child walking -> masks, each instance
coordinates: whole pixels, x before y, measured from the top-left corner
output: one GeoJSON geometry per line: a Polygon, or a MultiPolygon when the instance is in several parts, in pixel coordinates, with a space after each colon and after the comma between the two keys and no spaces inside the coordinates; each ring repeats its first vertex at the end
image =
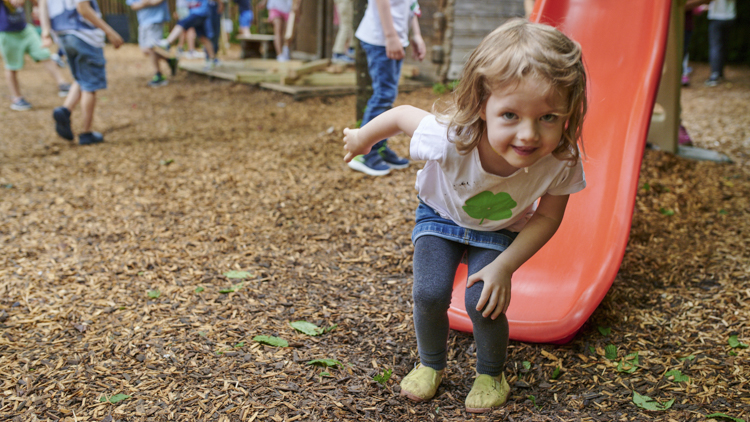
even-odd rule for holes
{"type": "Polygon", "coordinates": [[[414,320],[420,363],[401,381],[401,394],[415,401],[430,400],[435,394],[445,371],[449,328],[448,312],[456,269],[465,254],[469,273],[465,297],[465,307],[472,321],[477,352],[476,377],[465,403],[467,412],[486,412],[505,403],[510,390],[504,374],[509,334],[505,313],[511,300],[511,275],[553,236],[562,221],[569,195],[583,189],[586,183],[577,144],[586,110],[586,77],[579,45],[552,27],[520,20],[512,20],[496,29],[483,40],[469,58],[451,104],[445,113],[437,115],[409,106],[399,106],[380,115],[360,129],[344,129],[345,161],[366,153],[379,140],[403,132],[411,136],[410,151],[412,160],[426,160],[424,168],[418,172],[416,184],[420,201],[412,237],[414,243],[413,286],[414,320]]]}
{"type": "Polygon", "coordinates": [[[171,45],[178,40],[182,33],[191,28],[194,28],[197,35],[206,51],[207,55],[206,70],[212,69],[216,66],[217,61],[211,39],[214,31],[210,17],[209,0],[192,0],[188,2],[189,11],[189,15],[185,18],[177,22],[167,38],[157,42],[156,45],[168,51],[171,45]]]}
{"type": "Polygon", "coordinates": [[[126,4],[130,6],[132,10],[136,11],[138,22],[138,37],[139,47],[149,60],[151,66],[154,72],[152,79],[148,82],[148,86],[155,87],[166,85],[168,82],[161,72],[160,61],[166,61],[173,77],[176,73],[178,61],[177,57],[168,59],[160,56],[153,51],[153,47],[163,38],[164,24],[170,21],[169,7],[166,0],[127,0],[126,4]]]}
{"type": "Polygon", "coordinates": [[[259,9],[266,7],[268,10],[268,21],[273,24],[274,38],[274,45],[277,56],[277,61],[281,62],[285,62],[290,60],[289,40],[285,39],[286,28],[289,24],[290,13],[294,10],[295,19],[299,18],[299,14],[301,5],[301,0],[262,0],[258,5],[259,9]]]}
{"type": "Polygon", "coordinates": [[[47,71],[56,81],[58,88],[58,95],[66,97],[71,86],[65,80],[54,62],[50,60],[51,54],[49,50],[43,47],[39,36],[32,25],[27,25],[24,10],[25,0],[9,0],[0,3],[0,54],[4,63],[6,80],[12,96],[10,108],[17,111],[29,110],[33,107],[21,94],[17,75],[24,65],[24,57],[27,53],[33,60],[43,63],[47,71]]]}
{"type": "Polygon", "coordinates": [[[71,113],[80,101],[83,114],[83,131],[79,136],[79,145],[97,144],[103,141],[103,134],[91,130],[96,102],[96,92],[107,87],[105,60],[103,52],[105,35],[116,49],[124,43],[122,37],[101,18],[101,13],[96,0],[39,0],[39,11],[43,45],[47,46],[52,43],[52,30],[56,37],[56,42],[65,52],[72,75],[75,80],[62,106],[54,109],[53,114],[58,135],[68,140],[74,140],[74,135],[71,125],[71,113]]]}

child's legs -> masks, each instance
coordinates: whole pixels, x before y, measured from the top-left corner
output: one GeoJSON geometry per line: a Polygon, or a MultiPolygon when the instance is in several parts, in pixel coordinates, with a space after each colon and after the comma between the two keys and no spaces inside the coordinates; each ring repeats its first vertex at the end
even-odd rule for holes
{"type": "Polygon", "coordinates": [[[43,47],[41,43],[41,38],[31,25],[27,25],[25,29],[22,32],[25,41],[25,50],[34,61],[43,63],[43,65],[47,71],[55,80],[58,85],[66,82],[56,64],[50,60],[51,56],[49,49],[43,47]]]}
{"type": "Polygon", "coordinates": [[[50,60],[43,61],[43,65],[47,71],[55,80],[58,85],[66,83],[66,81],[63,77],[56,63],[50,60]]]}
{"type": "Polygon", "coordinates": [[[347,45],[350,45],[353,34],[353,7],[352,0],[334,0],[337,9],[339,20],[339,26],[332,51],[338,54],[346,54],[347,45]]]}
{"type": "Polygon", "coordinates": [[[285,30],[285,22],[282,17],[277,17],[272,20],[273,25],[274,37],[274,44],[275,50],[277,55],[281,55],[284,43],[283,39],[285,30]]]}
{"type": "Polygon", "coordinates": [[[213,60],[215,57],[215,53],[211,39],[205,36],[201,36],[200,38],[201,42],[205,49],[209,60],[213,60]]]}
{"type": "MultiPolygon", "coordinates": [[[[362,121],[362,126],[392,107],[393,103],[396,99],[398,92],[398,86],[403,60],[394,60],[387,57],[385,47],[368,44],[364,42],[359,42],[366,53],[369,73],[372,80],[373,93],[368,102],[362,121]]],[[[386,144],[387,138],[375,144],[372,149],[373,153],[377,153],[377,149],[386,144]]]]}
{"type": "Polygon", "coordinates": [[[74,81],[63,104],[63,106],[72,112],[79,102],[81,98],[81,92],[80,85],[74,81]]]}
{"type": "Polygon", "coordinates": [[[413,270],[414,278],[412,295],[414,303],[414,322],[420,359],[422,365],[438,370],[445,368],[446,364],[447,339],[449,331],[448,311],[450,304],[455,273],[465,249],[464,245],[432,235],[423,235],[416,240],[414,248],[413,270]]]}
{"type": "Polygon", "coordinates": [[[12,99],[15,100],[21,97],[17,76],[17,71],[5,69],[5,74],[7,85],[11,92],[12,99]]]}
{"type": "Polygon", "coordinates": [[[83,91],[80,96],[81,100],[81,104],[83,113],[83,120],[82,133],[91,132],[92,125],[94,112],[96,103],[96,92],[83,91]]]}
{"type": "Polygon", "coordinates": [[[183,21],[179,21],[173,28],[166,39],[169,44],[171,44],[180,37],[180,35],[186,30],[179,23],[183,21]]]}
{"type": "Polygon", "coordinates": [[[146,25],[139,25],[138,29],[139,33],[138,39],[140,48],[149,59],[149,62],[155,74],[156,73],[160,73],[159,64],[160,56],[154,53],[153,48],[159,40],[161,40],[163,32],[163,24],[148,24],[146,25]]]}
{"type": "Polygon", "coordinates": [[[194,51],[195,49],[196,31],[192,28],[190,28],[190,29],[186,31],[186,39],[188,47],[188,51],[194,51]]]}
{"type": "MultiPolygon", "coordinates": [[[[480,311],[475,310],[480,297],[484,283],[481,281],[476,283],[466,290],[465,297],[465,304],[466,310],[472,321],[477,351],[477,373],[493,376],[498,376],[504,371],[509,335],[508,321],[504,312],[495,320],[483,317],[480,311]]],[[[468,275],[474,274],[496,259],[501,252],[494,250],[476,247],[470,247],[467,254],[468,260],[468,275]]]]}
{"type": "Polygon", "coordinates": [[[240,29],[241,33],[246,34],[250,34],[250,28],[253,17],[253,12],[249,9],[247,10],[241,10],[239,14],[238,24],[240,29]]]}

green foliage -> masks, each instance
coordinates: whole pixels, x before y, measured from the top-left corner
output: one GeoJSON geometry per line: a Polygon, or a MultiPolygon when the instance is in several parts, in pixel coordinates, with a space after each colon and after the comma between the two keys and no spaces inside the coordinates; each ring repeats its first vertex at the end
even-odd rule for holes
{"type": "Polygon", "coordinates": [[[639,363],[639,357],[638,353],[633,353],[628,355],[619,362],[617,368],[617,372],[632,373],[637,370],[639,363]]]}
{"type": "Polygon", "coordinates": [[[164,160],[160,160],[159,164],[165,166],[167,166],[173,163],[175,161],[172,159],[168,159],[164,160]]]}
{"type": "Polygon", "coordinates": [[[664,208],[660,208],[659,212],[664,215],[667,216],[672,216],[676,213],[673,210],[664,208]]]}
{"type": "Polygon", "coordinates": [[[671,370],[666,372],[665,374],[665,378],[669,379],[671,376],[673,382],[687,382],[689,381],[689,377],[685,375],[679,370],[674,369],[676,370],[671,370]]]}
{"type": "Polygon", "coordinates": [[[561,371],[559,367],[556,367],[553,372],[550,379],[555,380],[561,375],[561,371]]]}
{"type": "Polygon", "coordinates": [[[632,400],[638,407],[646,410],[655,411],[664,411],[669,409],[675,401],[675,399],[672,399],[662,404],[647,396],[641,395],[635,391],[633,391],[633,396],[632,400]]]}
{"type": "Polygon", "coordinates": [[[733,335],[729,337],[728,342],[729,346],[733,348],[740,348],[744,349],[749,347],[748,345],[739,341],[737,335],[733,335]]]}
{"type": "Polygon", "coordinates": [[[374,380],[379,383],[379,384],[384,386],[390,378],[392,374],[392,369],[386,369],[388,370],[384,370],[382,374],[378,374],[373,377],[374,380]]]}
{"type": "Polygon", "coordinates": [[[337,324],[326,328],[321,328],[314,324],[306,321],[296,321],[288,324],[298,331],[311,336],[317,336],[331,331],[337,327],[337,324]]]}
{"type": "Polygon", "coordinates": [[[531,401],[535,408],[536,408],[539,410],[541,410],[541,406],[537,405],[535,396],[533,395],[528,395],[527,398],[531,401]]]}
{"type": "Polygon", "coordinates": [[[229,271],[222,274],[228,278],[233,279],[244,279],[252,276],[252,273],[245,271],[229,271]]]}
{"type": "Polygon", "coordinates": [[[121,401],[131,398],[131,396],[124,394],[118,394],[108,397],[105,395],[101,397],[100,397],[99,401],[102,402],[108,402],[114,404],[115,404],[121,401]]]}
{"type": "Polygon", "coordinates": [[[530,370],[531,366],[531,363],[528,361],[524,361],[523,360],[522,365],[525,370],[530,370]]]}
{"type": "Polygon", "coordinates": [[[707,420],[708,419],[725,419],[729,420],[733,422],[746,422],[744,419],[732,417],[723,413],[714,413],[712,414],[706,415],[707,420]]]}
{"type": "Polygon", "coordinates": [[[680,361],[684,361],[688,360],[691,361],[695,359],[696,358],[695,355],[691,355],[687,356],[679,358],[680,361]]]}
{"type": "Polygon", "coordinates": [[[340,362],[334,359],[315,359],[313,360],[309,361],[308,360],[307,365],[321,366],[324,367],[332,367],[341,366],[340,362]]]}
{"type": "Polygon", "coordinates": [[[448,88],[442,83],[435,83],[432,88],[433,93],[437,95],[441,95],[445,94],[448,90],[448,88]]]}
{"type": "Polygon", "coordinates": [[[609,327],[604,327],[598,326],[597,328],[601,335],[606,337],[606,336],[610,335],[611,331],[611,328],[609,327]]]}
{"type": "Polygon", "coordinates": [[[605,358],[606,358],[610,360],[615,360],[617,357],[617,348],[614,344],[610,344],[605,347],[605,358]]]}
{"type": "Polygon", "coordinates": [[[643,184],[642,188],[643,190],[649,192],[651,188],[649,182],[648,184],[647,182],[643,184]]]}
{"type": "Polygon", "coordinates": [[[490,191],[484,191],[467,200],[465,205],[462,208],[469,216],[476,219],[480,219],[480,226],[485,219],[496,221],[510,218],[512,215],[512,210],[517,204],[507,192],[501,192],[494,194],[490,191]]]}
{"type": "Polygon", "coordinates": [[[226,294],[235,292],[239,290],[243,287],[244,283],[245,282],[241,282],[232,286],[231,287],[219,290],[219,293],[226,294]]]}
{"type": "Polygon", "coordinates": [[[288,347],[288,342],[285,340],[278,337],[272,336],[258,335],[260,336],[255,336],[252,340],[259,343],[264,344],[271,346],[278,347],[288,347]]]}
{"type": "Polygon", "coordinates": [[[204,287],[200,286],[199,286],[195,288],[194,292],[196,293],[200,293],[204,291],[205,290],[204,287]]]}
{"type": "Polygon", "coordinates": [[[147,293],[148,297],[152,299],[160,298],[161,292],[157,289],[154,290],[149,290],[147,293]]]}

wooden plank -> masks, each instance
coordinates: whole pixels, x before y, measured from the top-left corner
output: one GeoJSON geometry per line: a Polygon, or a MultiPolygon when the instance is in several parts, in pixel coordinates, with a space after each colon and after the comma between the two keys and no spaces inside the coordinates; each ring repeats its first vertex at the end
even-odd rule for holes
{"type": "Polygon", "coordinates": [[[204,69],[205,64],[201,62],[195,63],[197,62],[188,63],[190,62],[184,62],[179,64],[179,68],[190,72],[195,73],[226,80],[237,82],[237,74],[228,69],[224,70],[221,66],[213,70],[208,70],[204,69]]]}
{"type": "Polygon", "coordinates": [[[167,59],[172,59],[176,57],[174,52],[172,51],[168,51],[160,47],[154,45],[153,50],[157,55],[167,59]]]}
{"type": "Polygon", "coordinates": [[[330,63],[330,59],[320,59],[303,64],[298,67],[290,67],[285,76],[281,80],[281,84],[287,84],[292,83],[298,79],[302,76],[316,72],[323,69],[327,68],[330,63]]]}
{"type": "Polygon", "coordinates": [[[282,77],[276,73],[254,72],[241,72],[236,74],[237,81],[244,83],[252,84],[256,84],[268,82],[278,83],[282,77]]]}
{"type": "Polygon", "coordinates": [[[273,41],[274,37],[272,34],[250,34],[248,35],[238,35],[237,34],[236,39],[240,40],[255,41],[273,41]]]}

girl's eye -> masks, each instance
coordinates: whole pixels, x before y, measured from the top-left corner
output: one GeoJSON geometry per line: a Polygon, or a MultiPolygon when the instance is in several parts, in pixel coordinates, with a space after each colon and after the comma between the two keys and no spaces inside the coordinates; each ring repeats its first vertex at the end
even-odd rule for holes
{"type": "Polygon", "coordinates": [[[506,112],[502,114],[502,116],[503,118],[509,120],[515,119],[516,117],[515,113],[510,112],[506,112]]]}
{"type": "Polygon", "coordinates": [[[542,115],[541,120],[544,122],[554,122],[557,120],[558,116],[554,114],[547,114],[543,116],[542,115]]]}

